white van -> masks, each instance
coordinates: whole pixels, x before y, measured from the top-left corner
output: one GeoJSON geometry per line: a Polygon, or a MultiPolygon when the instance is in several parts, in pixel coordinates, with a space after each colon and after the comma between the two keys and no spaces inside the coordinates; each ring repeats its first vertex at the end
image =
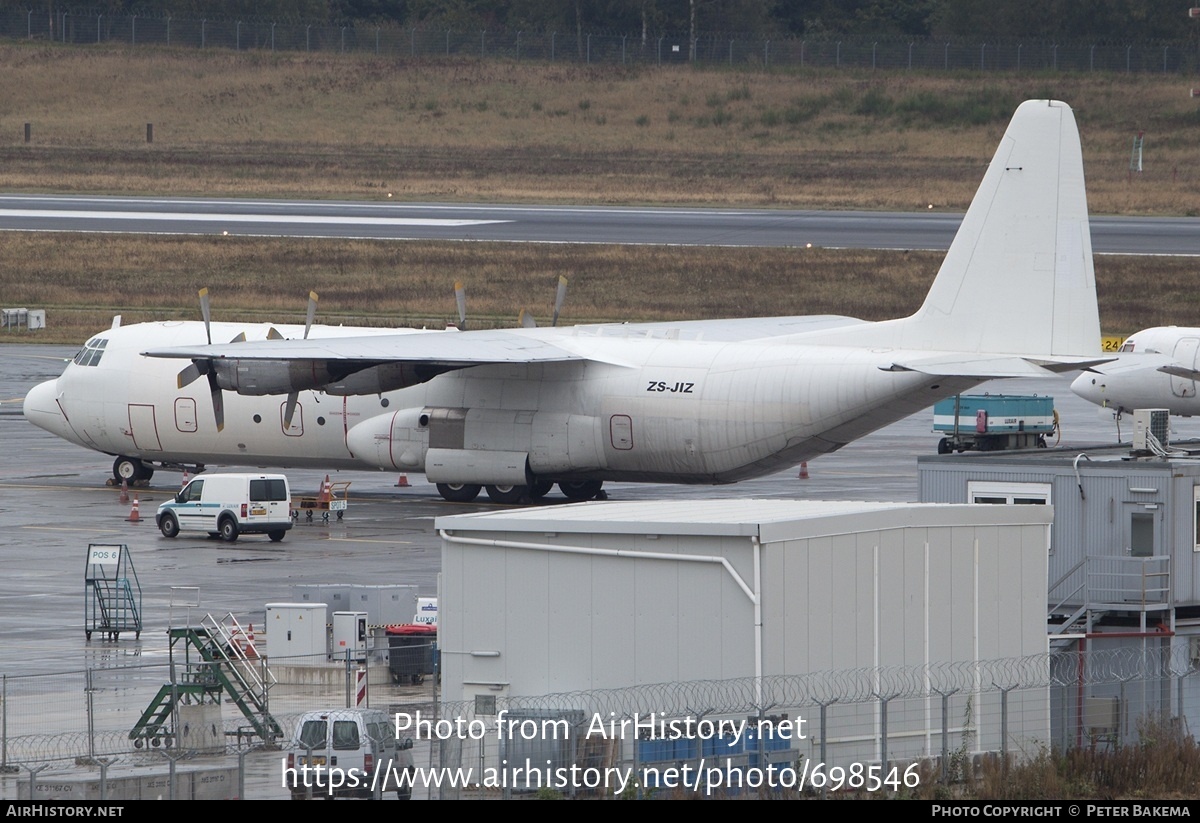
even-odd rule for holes
{"type": "Polygon", "coordinates": [[[381,709],[355,708],[307,712],[300,717],[286,757],[285,781],[294,799],[341,797],[373,797],[373,791],[395,791],[399,800],[411,799],[411,783],[414,771],[413,742],[410,737],[398,742],[390,716],[381,709]]]}
{"type": "Polygon", "coordinates": [[[173,538],[181,531],[202,531],[230,542],[236,541],[240,534],[265,533],[274,542],[280,541],[292,526],[290,489],[286,476],[278,474],[205,474],[194,479],[171,500],[160,505],[156,513],[156,523],[164,537],[173,538]]]}

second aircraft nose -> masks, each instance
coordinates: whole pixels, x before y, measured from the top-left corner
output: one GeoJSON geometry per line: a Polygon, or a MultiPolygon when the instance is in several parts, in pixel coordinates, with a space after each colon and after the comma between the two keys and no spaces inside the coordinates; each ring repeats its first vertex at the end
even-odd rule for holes
{"type": "Polygon", "coordinates": [[[23,416],[31,423],[58,436],[70,439],[69,426],[57,402],[57,379],[37,384],[26,394],[23,405],[23,416]]]}

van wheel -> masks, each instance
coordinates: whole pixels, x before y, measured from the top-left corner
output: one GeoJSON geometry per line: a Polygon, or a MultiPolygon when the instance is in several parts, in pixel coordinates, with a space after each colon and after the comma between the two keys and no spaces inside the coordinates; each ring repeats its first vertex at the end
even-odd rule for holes
{"type": "Polygon", "coordinates": [[[231,543],[237,541],[239,534],[239,530],[236,521],[231,517],[227,517],[219,523],[220,536],[223,540],[231,543]]]}
{"type": "Polygon", "coordinates": [[[285,530],[280,529],[278,530],[272,530],[267,533],[271,542],[279,542],[283,540],[286,533],[285,530]]]}
{"type": "Polygon", "coordinates": [[[168,512],[163,515],[160,522],[160,530],[163,536],[167,538],[175,538],[179,533],[180,529],[178,521],[175,515],[168,512]]]}

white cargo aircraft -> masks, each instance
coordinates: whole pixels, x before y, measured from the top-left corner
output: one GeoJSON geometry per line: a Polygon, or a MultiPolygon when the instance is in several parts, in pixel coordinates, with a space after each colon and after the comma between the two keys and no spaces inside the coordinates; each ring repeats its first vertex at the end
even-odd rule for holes
{"type": "Polygon", "coordinates": [[[1197,396],[1197,382],[1200,378],[1200,328],[1170,326],[1145,329],[1130,336],[1123,342],[1116,360],[1087,370],[1072,382],[1072,391],[1084,399],[1119,414],[1145,408],[1168,409],[1173,415],[1190,416],[1200,414],[1200,400],[1197,396]]]}
{"type": "Polygon", "coordinates": [[[147,466],[190,463],[365,468],[425,474],[447,500],[470,501],[483,488],[498,503],[541,497],[556,483],[573,500],[594,497],[605,480],[705,484],[729,483],[774,472],[820,455],[988,379],[1056,374],[1103,363],[1080,143],[1072,110],[1062,102],[1041,100],[1019,106],[921,308],[910,317],[876,323],[838,316],[758,318],[662,323],[399,334],[316,327],[306,340],[296,328],[284,330],[295,339],[269,341],[261,328],[244,342],[204,346],[205,339],[228,340],[243,328],[215,323],[208,338],[201,324],[146,324],[109,330],[92,338],[59,379],[34,387],[24,402],[28,420],[69,440],[116,456],[117,475],[144,473],[147,466]]]}

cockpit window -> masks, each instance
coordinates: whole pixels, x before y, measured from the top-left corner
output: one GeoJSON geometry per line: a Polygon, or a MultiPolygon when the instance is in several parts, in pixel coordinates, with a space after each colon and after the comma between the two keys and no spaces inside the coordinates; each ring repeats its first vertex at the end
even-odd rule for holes
{"type": "Polygon", "coordinates": [[[76,355],[73,361],[76,365],[85,366],[94,366],[98,365],[106,347],[108,340],[104,338],[91,338],[76,355]]]}
{"type": "Polygon", "coordinates": [[[1120,352],[1133,352],[1136,345],[1132,342],[1126,342],[1120,347],[1120,352]]]}

